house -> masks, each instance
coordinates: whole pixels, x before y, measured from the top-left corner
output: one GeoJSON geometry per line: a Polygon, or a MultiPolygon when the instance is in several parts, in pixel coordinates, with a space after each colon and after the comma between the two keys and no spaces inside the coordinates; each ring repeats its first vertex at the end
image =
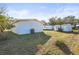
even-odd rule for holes
{"type": "Polygon", "coordinates": [[[61,29],[63,32],[71,32],[72,30],[72,25],[70,24],[65,24],[61,25],[54,25],[54,30],[57,31],[61,29]]]}
{"type": "Polygon", "coordinates": [[[56,31],[60,30],[58,29],[61,28],[61,25],[54,25],[54,30],[56,31]]]}
{"type": "Polygon", "coordinates": [[[41,32],[43,31],[43,27],[44,27],[42,22],[35,19],[22,19],[18,20],[15,24],[15,27],[10,30],[13,32],[19,34],[28,34],[32,33],[41,32]]]}
{"type": "Polygon", "coordinates": [[[63,24],[62,27],[62,31],[67,32],[71,32],[72,30],[72,25],[70,24],[63,24]]]}
{"type": "Polygon", "coordinates": [[[79,29],[79,24],[76,24],[76,28],[79,29]]]}
{"type": "Polygon", "coordinates": [[[53,29],[53,25],[44,25],[44,29],[51,30],[53,29]]]}

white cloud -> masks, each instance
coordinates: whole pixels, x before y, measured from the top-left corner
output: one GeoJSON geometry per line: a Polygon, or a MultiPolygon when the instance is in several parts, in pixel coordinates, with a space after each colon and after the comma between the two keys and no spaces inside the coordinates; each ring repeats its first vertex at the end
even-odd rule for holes
{"type": "MultiPolygon", "coordinates": [[[[35,18],[39,20],[44,20],[48,21],[48,19],[55,16],[60,17],[62,17],[63,19],[64,16],[73,15],[77,17],[78,17],[79,13],[79,9],[77,8],[61,8],[59,9],[58,9],[54,12],[50,12],[46,14],[46,13],[41,11],[39,12],[36,11],[35,13],[31,10],[9,10],[9,12],[8,12],[10,16],[17,18],[23,18],[21,19],[26,18],[33,18],[31,19],[35,18]]],[[[46,7],[41,7],[44,8],[46,7]]]]}
{"type": "Polygon", "coordinates": [[[55,11],[57,12],[53,13],[53,16],[62,17],[68,16],[71,15],[78,17],[79,13],[79,9],[78,8],[68,7],[70,8],[66,7],[65,8],[61,8],[55,11]]]}
{"type": "Polygon", "coordinates": [[[8,14],[13,17],[18,18],[25,18],[29,15],[30,11],[28,10],[9,10],[8,14]]]}

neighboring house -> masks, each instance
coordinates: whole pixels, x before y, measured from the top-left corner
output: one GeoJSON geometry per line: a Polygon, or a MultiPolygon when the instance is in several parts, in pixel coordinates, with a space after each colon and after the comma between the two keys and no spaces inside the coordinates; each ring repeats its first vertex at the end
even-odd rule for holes
{"type": "Polygon", "coordinates": [[[43,27],[44,27],[42,22],[35,19],[22,19],[18,20],[15,24],[15,27],[10,30],[13,32],[19,34],[28,34],[32,33],[41,32],[43,31],[43,27]]]}
{"type": "Polygon", "coordinates": [[[79,24],[76,24],[76,28],[79,29],[79,24]]]}
{"type": "Polygon", "coordinates": [[[51,25],[44,25],[44,29],[51,30],[53,30],[53,26],[51,25]]]}
{"type": "Polygon", "coordinates": [[[54,30],[56,31],[60,30],[58,29],[61,28],[61,25],[54,25],[54,30]]]}
{"type": "Polygon", "coordinates": [[[60,29],[64,32],[71,32],[72,30],[72,25],[70,24],[65,24],[61,25],[54,25],[54,30],[57,31],[60,29]]]}
{"type": "Polygon", "coordinates": [[[72,30],[72,25],[70,24],[63,24],[62,27],[62,31],[67,32],[71,32],[72,30]]]}

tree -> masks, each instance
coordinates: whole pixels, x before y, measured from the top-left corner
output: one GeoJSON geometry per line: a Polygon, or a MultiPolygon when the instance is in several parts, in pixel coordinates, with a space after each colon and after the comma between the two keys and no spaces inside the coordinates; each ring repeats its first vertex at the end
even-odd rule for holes
{"type": "Polygon", "coordinates": [[[63,20],[61,18],[57,18],[56,23],[57,25],[61,25],[64,24],[63,20]]]}
{"type": "Polygon", "coordinates": [[[63,20],[59,17],[60,18],[54,17],[53,17],[49,19],[49,24],[52,25],[62,25],[63,24],[63,20]]]}
{"type": "Polygon", "coordinates": [[[2,33],[5,29],[10,29],[12,25],[13,24],[9,24],[8,22],[9,18],[6,13],[6,9],[4,8],[0,8],[0,29],[2,33]]]}
{"type": "Polygon", "coordinates": [[[45,23],[43,24],[46,25],[47,25],[47,22],[43,20],[41,22],[45,23]]]}
{"type": "Polygon", "coordinates": [[[50,24],[48,25],[55,25],[56,23],[56,19],[57,18],[53,17],[51,18],[50,18],[48,23],[50,24]]]}
{"type": "Polygon", "coordinates": [[[75,25],[75,20],[76,22],[75,17],[76,16],[68,16],[63,18],[64,22],[64,23],[68,23],[74,25],[75,25]]]}

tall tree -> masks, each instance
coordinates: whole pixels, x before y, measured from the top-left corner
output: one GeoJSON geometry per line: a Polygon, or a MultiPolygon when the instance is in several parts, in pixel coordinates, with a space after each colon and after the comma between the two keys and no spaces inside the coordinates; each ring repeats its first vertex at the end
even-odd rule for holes
{"type": "Polygon", "coordinates": [[[63,24],[63,20],[59,17],[60,18],[54,17],[53,17],[49,19],[49,24],[54,25],[62,25],[63,24]]]}
{"type": "Polygon", "coordinates": [[[43,20],[40,22],[43,22],[44,25],[47,25],[47,22],[43,20]]]}
{"type": "Polygon", "coordinates": [[[56,19],[57,18],[53,17],[49,19],[49,24],[51,25],[55,25],[56,23],[56,19]]]}
{"type": "Polygon", "coordinates": [[[74,25],[76,20],[75,21],[75,16],[69,16],[62,18],[64,19],[64,23],[68,23],[74,25]]]}
{"type": "Polygon", "coordinates": [[[61,18],[57,18],[56,23],[57,25],[61,25],[64,24],[63,20],[61,18]]]}
{"type": "Polygon", "coordinates": [[[6,9],[4,8],[0,8],[0,29],[2,33],[5,29],[7,29],[11,28],[11,24],[8,23],[9,17],[7,16],[6,9]]]}

